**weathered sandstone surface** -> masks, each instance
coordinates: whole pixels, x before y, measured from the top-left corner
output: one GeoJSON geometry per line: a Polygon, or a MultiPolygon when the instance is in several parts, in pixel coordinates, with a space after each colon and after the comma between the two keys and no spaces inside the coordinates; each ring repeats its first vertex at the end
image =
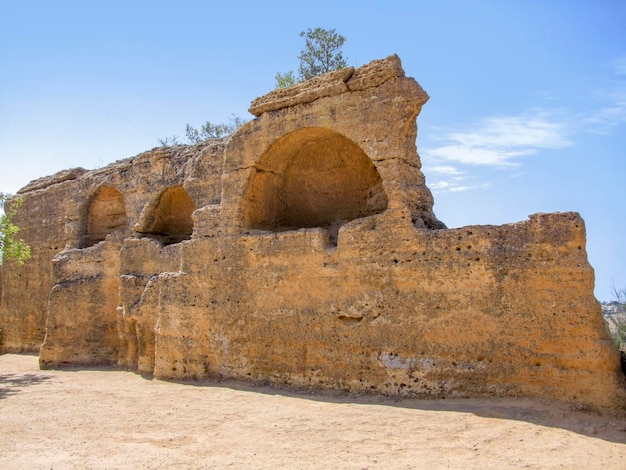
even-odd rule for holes
{"type": "Polygon", "coordinates": [[[405,77],[397,55],[358,68],[334,72],[284,90],[276,90],[254,101],[250,110],[256,117],[231,137],[189,147],[159,148],[95,171],[73,170],[35,181],[19,192],[25,202],[17,221],[33,250],[33,259],[22,268],[9,262],[3,266],[0,316],[5,352],[40,350],[40,366],[115,364],[161,378],[184,379],[227,377],[308,387],[420,396],[540,396],[601,408],[625,408],[624,381],[618,356],[593,294],[594,276],[586,256],[584,222],[577,213],[537,214],[516,224],[448,229],[436,217],[415,146],[416,118],[428,97],[414,79],[405,77]]]}

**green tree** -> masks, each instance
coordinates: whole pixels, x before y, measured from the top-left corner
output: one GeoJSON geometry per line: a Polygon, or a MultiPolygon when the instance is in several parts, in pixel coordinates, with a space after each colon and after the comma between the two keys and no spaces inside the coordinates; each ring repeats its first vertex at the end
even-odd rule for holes
{"type": "Polygon", "coordinates": [[[19,208],[23,203],[23,199],[19,198],[13,199],[9,207],[5,206],[10,196],[0,192],[0,264],[5,259],[11,259],[17,262],[18,265],[23,265],[26,260],[30,258],[31,254],[30,246],[23,240],[16,237],[20,229],[12,222],[12,218],[16,215],[19,208]]]}
{"type": "Polygon", "coordinates": [[[345,37],[337,33],[335,29],[327,30],[317,27],[300,33],[300,37],[305,38],[305,47],[299,56],[300,63],[299,70],[299,76],[301,81],[307,80],[319,75],[346,67],[347,63],[342,54],[341,49],[345,41],[345,37]]]}
{"type": "MultiPolygon", "coordinates": [[[[227,123],[214,124],[208,121],[198,130],[189,124],[186,125],[185,131],[187,142],[191,145],[195,145],[206,141],[212,139],[220,138],[234,133],[247,121],[239,116],[232,114],[227,123]]],[[[181,145],[178,136],[174,136],[158,139],[159,144],[164,147],[181,145]]]]}
{"type": "Polygon", "coordinates": [[[276,88],[283,88],[309,79],[322,74],[343,68],[347,66],[347,62],[342,53],[341,49],[347,38],[337,33],[335,29],[328,30],[319,27],[312,29],[310,28],[300,33],[300,37],[305,38],[305,46],[298,57],[300,62],[297,81],[292,70],[282,75],[280,72],[276,74],[276,88]]]}
{"type": "Polygon", "coordinates": [[[276,88],[286,88],[293,85],[297,83],[297,81],[294,75],[293,71],[289,71],[288,73],[282,74],[278,71],[275,77],[276,83],[276,88]]]}
{"type": "Polygon", "coordinates": [[[210,139],[220,138],[232,134],[243,125],[246,121],[235,115],[231,115],[231,117],[227,123],[214,124],[208,121],[199,129],[196,129],[187,123],[185,131],[187,139],[191,144],[197,144],[210,139]]]}

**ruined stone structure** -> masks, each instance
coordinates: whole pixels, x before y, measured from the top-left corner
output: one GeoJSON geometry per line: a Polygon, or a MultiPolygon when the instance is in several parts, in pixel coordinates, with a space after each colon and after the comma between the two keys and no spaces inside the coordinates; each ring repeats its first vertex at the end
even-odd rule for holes
{"type": "Polygon", "coordinates": [[[416,118],[428,97],[415,80],[406,77],[397,56],[359,67],[340,70],[254,100],[250,112],[257,117],[231,137],[197,145],[159,148],[95,171],[71,170],[35,181],[19,191],[25,202],[17,220],[34,256],[24,267],[4,264],[0,317],[5,351],[40,351],[40,366],[115,364],[160,378],[187,379],[226,377],[307,387],[417,396],[540,396],[600,407],[624,408],[624,383],[618,352],[613,346],[593,292],[594,276],[586,256],[584,223],[576,213],[538,214],[520,223],[501,226],[477,226],[449,229],[435,217],[416,148],[416,118]]]}

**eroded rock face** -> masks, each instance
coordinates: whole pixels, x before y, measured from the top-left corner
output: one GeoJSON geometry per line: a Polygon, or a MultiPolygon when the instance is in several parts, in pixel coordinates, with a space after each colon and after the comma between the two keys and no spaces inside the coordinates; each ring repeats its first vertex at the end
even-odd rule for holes
{"type": "Polygon", "coordinates": [[[295,131],[281,138],[264,153],[250,177],[243,199],[243,224],[245,228],[278,231],[315,227],[337,229],[340,224],[352,220],[384,212],[389,205],[381,178],[372,162],[359,146],[342,135],[319,127],[314,127],[295,131]]]}
{"type": "Polygon", "coordinates": [[[57,367],[67,364],[116,364],[161,378],[186,379],[226,377],[366,392],[424,396],[462,396],[509,395],[549,397],[601,408],[624,408],[624,381],[617,352],[612,343],[593,294],[593,272],[586,257],[584,223],[576,213],[538,214],[518,224],[447,229],[436,217],[415,146],[416,118],[428,96],[414,80],[405,76],[397,56],[360,67],[335,72],[285,90],[277,90],[254,101],[250,110],[257,117],[228,139],[187,147],[156,149],[96,171],[75,170],[36,181],[21,191],[25,203],[17,221],[33,250],[33,260],[24,267],[4,265],[0,315],[5,351],[40,349],[41,367],[57,367]]]}
{"type": "MultiPolygon", "coordinates": [[[[76,335],[81,329],[73,329],[74,315],[84,316],[100,307],[103,289],[112,296],[105,318],[116,318],[118,273],[104,268],[105,264],[113,261],[94,255],[94,263],[86,262],[81,250],[110,253],[109,249],[99,245],[116,244],[118,253],[124,238],[144,236],[162,239],[164,234],[150,232],[152,220],[158,219],[159,203],[165,193],[181,186],[198,208],[220,201],[221,185],[220,180],[226,139],[190,147],[158,148],[94,171],[79,169],[66,171],[33,182],[18,192],[25,202],[15,220],[20,229],[20,235],[31,245],[32,257],[22,268],[9,261],[3,266],[3,295],[0,307],[0,326],[3,330],[2,352],[40,351],[47,329],[53,339],[57,323],[66,324],[76,335]],[[83,282],[83,305],[69,296],[67,305],[58,289],[51,295],[54,286],[71,286],[78,282],[83,282]],[[62,253],[63,270],[53,270],[55,256],[62,253]],[[54,305],[59,298],[60,306],[49,311],[49,300],[54,305]],[[147,231],[141,234],[136,229],[147,231]]],[[[42,350],[42,364],[73,363],[72,357],[54,352],[53,359],[48,357],[49,345],[45,344],[42,350]]],[[[116,362],[116,358],[90,358],[90,353],[77,352],[81,363],[116,362]]],[[[73,337],[56,345],[55,349],[68,352],[75,347],[73,337]]],[[[182,198],[186,203],[181,211],[174,205],[169,207],[176,217],[189,212],[189,201],[182,198]]],[[[117,350],[118,344],[105,346],[104,350],[117,350]]]]}

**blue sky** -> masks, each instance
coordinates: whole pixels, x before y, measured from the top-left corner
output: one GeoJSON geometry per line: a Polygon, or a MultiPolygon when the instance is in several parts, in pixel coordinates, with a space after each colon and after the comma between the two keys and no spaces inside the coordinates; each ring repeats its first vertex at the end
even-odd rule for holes
{"type": "Polygon", "coordinates": [[[586,221],[589,259],[596,272],[596,296],[610,301],[612,286],[626,287],[625,213],[626,189],[626,2],[617,0],[431,1],[323,1],[307,4],[288,2],[125,1],[1,1],[0,21],[0,191],[15,192],[31,180],[70,167],[98,168],[157,146],[157,139],[176,134],[183,137],[185,125],[227,121],[232,113],[247,118],[250,101],[274,88],[274,74],[297,68],[302,42],[298,32],[310,27],[335,28],[347,38],[343,51],[350,65],[357,66],[397,52],[408,75],[414,77],[431,96],[418,120],[418,147],[427,181],[435,196],[435,212],[449,227],[516,222],[535,212],[578,211],[586,221]]]}

